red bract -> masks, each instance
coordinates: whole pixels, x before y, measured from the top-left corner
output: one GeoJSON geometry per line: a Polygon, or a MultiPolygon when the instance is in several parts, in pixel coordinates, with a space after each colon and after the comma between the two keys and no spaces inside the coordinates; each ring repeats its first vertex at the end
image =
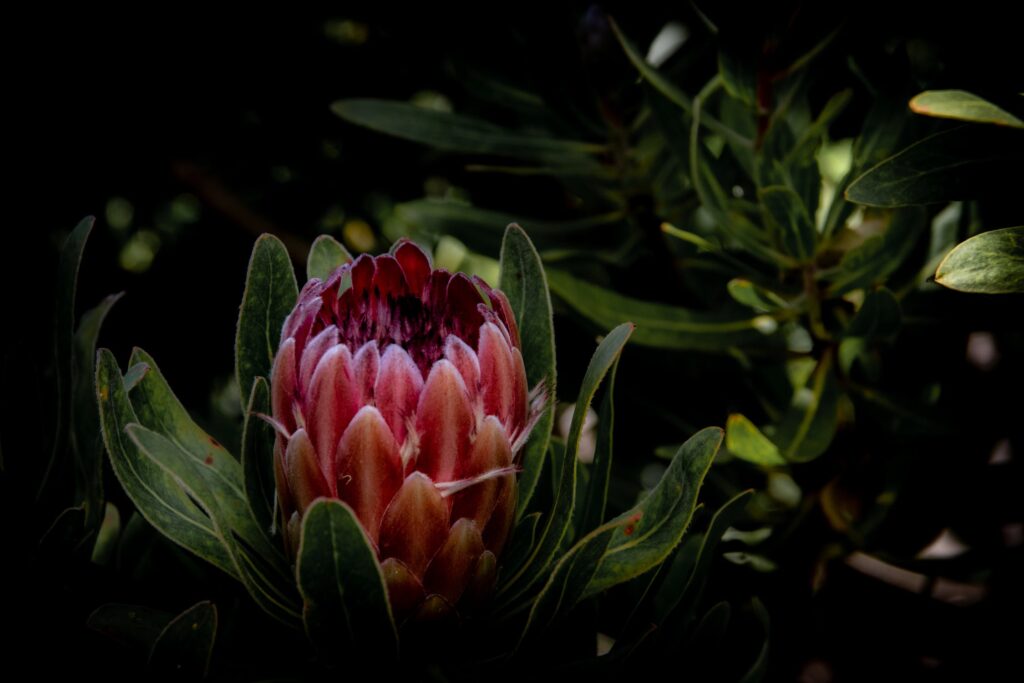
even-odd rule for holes
{"type": "Polygon", "coordinates": [[[531,409],[516,322],[506,297],[479,279],[432,269],[427,255],[412,242],[400,242],[390,255],[363,256],[337,269],[323,282],[314,278],[307,283],[285,324],[272,375],[273,416],[278,432],[275,461],[278,496],[287,539],[295,550],[303,511],[318,497],[339,498],[352,508],[376,548],[394,610],[401,615],[448,608],[465,599],[487,595],[494,580],[498,556],[509,534],[516,503],[515,462],[531,426],[531,409]]]}

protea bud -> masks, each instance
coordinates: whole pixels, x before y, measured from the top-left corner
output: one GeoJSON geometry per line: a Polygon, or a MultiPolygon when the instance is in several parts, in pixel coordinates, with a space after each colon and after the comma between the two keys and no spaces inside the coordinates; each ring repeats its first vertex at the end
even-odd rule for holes
{"type": "Polygon", "coordinates": [[[339,498],[352,508],[377,552],[396,614],[433,613],[488,594],[495,577],[498,557],[509,534],[516,503],[515,462],[532,424],[530,401],[516,322],[506,297],[480,279],[433,269],[426,254],[412,242],[400,242],[390,255],[364,256],[335,270],[324,282],[312,278],[303,289],[294,310],[285,321],[272,375],[273,414],[278,432],[275,460],[277,488],[286,539],[294,552],[304,510],[318,497],[339,498]]]}

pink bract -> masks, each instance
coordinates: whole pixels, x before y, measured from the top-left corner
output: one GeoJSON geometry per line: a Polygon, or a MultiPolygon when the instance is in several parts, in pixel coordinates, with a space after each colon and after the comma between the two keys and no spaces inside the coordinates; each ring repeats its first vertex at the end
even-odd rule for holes
{"type": "Polygon", "coordinates": [[[421,606],[435,614],[440,603],[445,609],[490,593],[499,557],[509,533],[516,505],[515,463],[537,412],[530,400],[516,321],[505,295],[479,279],[432,268],[428,256],[412,242],[401,240],[391,254],[360,258],[337,269],[324,281],[312,279],[304,287],[293,312],[286,319],[272,373],[273,418],[278,431],[275,459],[278,498],[286,538],[293,553],[305,508],[318,497],[339,498],[352,508],[378,553],[393,609],[400,615],[414,615],[421,606]]]}

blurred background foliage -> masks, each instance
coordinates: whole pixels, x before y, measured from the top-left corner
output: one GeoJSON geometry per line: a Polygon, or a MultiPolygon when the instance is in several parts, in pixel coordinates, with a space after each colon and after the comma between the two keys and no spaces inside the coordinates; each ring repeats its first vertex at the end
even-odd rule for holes
{"type": "MultiPolygon", "coordinates": [[[[711,511],[747,486],[757,490],[742,519],[724,536],[705,601],[761,599],[772,619],[771,678],[854,681],[890,665],[893,675],[949,680],[998,666],[1019,634],[996,624],[1019,622],[1024,515],[1021,503],[1024,313],[1021,296],[956,293],[931,281],[943,255],[967,237],[1024,223],[1020,199],[1022,133],[1011,126],[930,117],[924,91],[964,89],[1020,119],[1022,79],[1008,12],[851,7],[844,15],[807,4],[666,5],[566,3],[538,8],[486,8],[443,18],[430,9],[369,5],[281,16],[257,9],[219,17],[185,10],[24,17],[14,78],[16,217],[4,250],[5,305],[10,323],[4,340],[3,505],[11,532],[10,556],[35,556],[23,623],[34,652],[67,642],[85,669],[104,670],[113,647],[82,624],[100,603],[155,604],[172,614],[219,594],[218,670],[229,677],[274,665],[268,650],[254,663],[238,656],[254,649],[241,607],[228,583],[146,529],[107,474],[108,496],[121,518],[116,548],[72,564],[47,560],[48,545],[36,542],[73,498],[74,477],[60,466],[37,497],[53,434],[49,343],[58,246],[85,212],[98,218],[78,284],[79,314],[116,290],[126,292],[107,317],[100,340],[123,359],[135,343],[151,352],[201,424],[236,453],[240,415],[231,344],[250,245],[262,231],[279,235],[300,267],[314,237],[328,232],[354,252],[380,252],[402,235],[431,247],[438,264],[497,280],[497,251],[506,224],[521,223],[542,252],[555,298],[560,399],[575,396],[595,336],[628,319],[639,324],[617,377],[616,459],[609,504],[625,510],[659,477],[676,446],[706,424],[727,427],[726,444],[701,495],[711,511]],[[167,586],[154,596],[154,576],[167,586]]],[[[707,678],[731,678],[708,656],[692,664],[707,678]]]]}

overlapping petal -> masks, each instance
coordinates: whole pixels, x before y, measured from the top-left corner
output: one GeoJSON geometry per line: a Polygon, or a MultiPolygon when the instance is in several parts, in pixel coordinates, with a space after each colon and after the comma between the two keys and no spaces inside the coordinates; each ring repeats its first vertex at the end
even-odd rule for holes
{"type": "Polygon", "coordinates": [[[484,601],[494,582],[501,550],[507,539],[515,511],[515,453],[530,422],[526,378],[515,319],[505,296],[479,279],[432,269],[428,255],[411,242],[401,241],[388,255],[359,257],[324,279],[308,281],[285,325],[272,372],[272,410],[278,432],[275,463],[281,520],[289,547],[294,547],[303,511],[319,496],[337,497],[351,506],[377,550],[393,609],[400,617],[433,617],[484,601]]]}

